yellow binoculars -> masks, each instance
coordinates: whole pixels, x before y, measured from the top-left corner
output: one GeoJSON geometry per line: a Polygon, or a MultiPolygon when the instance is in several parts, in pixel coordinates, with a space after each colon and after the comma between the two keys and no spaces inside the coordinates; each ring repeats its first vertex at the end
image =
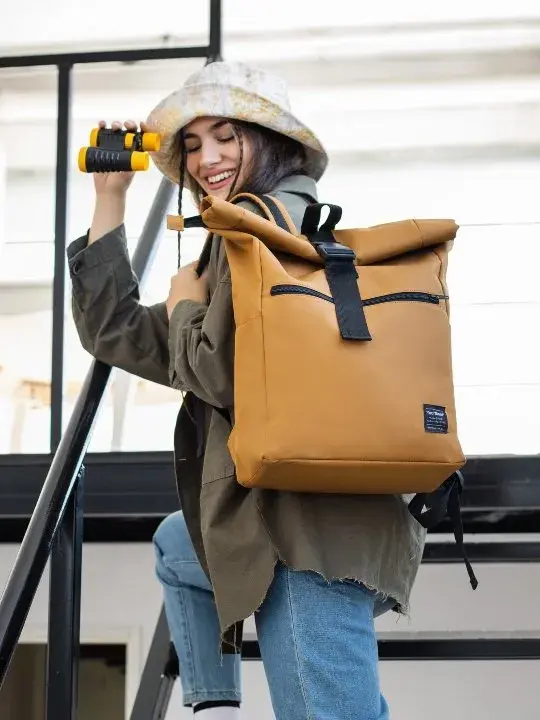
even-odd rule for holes
{"type": "Polygon", "coordinates": [[[160,150],[160,134],[153,132],[115,130],[107,128],[94,128],[90,134],[90,147],[81,147],[78,157],[78,166],[80,171],[88,173],[102,172],[145,171],[149,166],[149,152],[154,152],[160,150]]]}

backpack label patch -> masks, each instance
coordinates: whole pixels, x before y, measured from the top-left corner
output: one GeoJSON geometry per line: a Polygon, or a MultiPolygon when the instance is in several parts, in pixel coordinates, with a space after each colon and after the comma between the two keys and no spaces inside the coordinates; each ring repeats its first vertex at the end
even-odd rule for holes
{"type": "Polygon", "coordinates": [[[424,404],[424,427],[426,432],[431,433],[439,433],[444,434],[448,433],[448,419],[445,407],[433,405],[424,404]]]}

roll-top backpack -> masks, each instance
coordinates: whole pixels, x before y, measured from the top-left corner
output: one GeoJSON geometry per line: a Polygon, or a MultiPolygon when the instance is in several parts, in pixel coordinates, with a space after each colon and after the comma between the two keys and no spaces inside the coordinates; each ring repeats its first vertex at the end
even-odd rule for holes
{"type": "Polygon", "coordinates": [[[336,229],[343,210],[336,205],[314,204],[307,207],[300,232],[294,226],[285,208],[273,197],[241,194],[229,202],[210,196],[203,201],[201,220],[206,229],[222,237],[230,267],[235,321],[234,417],[229,446],[239,483],[245,487],[305,493],[380,494],[414,495],[408,509],[423,526],[430,528],[449,515],[474,589],[478,583],[465,554],[459,501],[463,480],[460,471],[466,461],[458,438],[453,383],[448,291],[446,284],[447,254],[459,228],[453,220],[407,220],[358,229],[336,229]],[[249,200],[260,207],[265,218],[237,205],[240,200],[249,200]],[[326,207],[329,216],[321,223],[321,216],[326,207]]]}

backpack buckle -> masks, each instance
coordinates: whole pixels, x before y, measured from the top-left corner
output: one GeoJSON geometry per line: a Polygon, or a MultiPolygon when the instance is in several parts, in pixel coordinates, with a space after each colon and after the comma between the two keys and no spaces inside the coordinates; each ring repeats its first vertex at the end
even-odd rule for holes
{"type": "Polygon", "coordinates": [[[330,242],[325,241],[321,242],[314,242],[313,244],[319,255],[325,260],[335,260],[352,261],[356,260],[356,254],[351,248],[336,242],[330,242]]]}

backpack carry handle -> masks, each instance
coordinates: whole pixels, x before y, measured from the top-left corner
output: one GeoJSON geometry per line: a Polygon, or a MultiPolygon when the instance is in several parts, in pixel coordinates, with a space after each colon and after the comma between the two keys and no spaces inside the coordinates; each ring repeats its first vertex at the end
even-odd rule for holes
{"type": "Polygon", "coordinates": [[[320,231],[333,231],[341,219],[342,215],[342,207],[327,203],[315,203],[307,206],[303,219],[301,229],[301,234],[309,237],[314,235],[320,231]],[[319,227],[323,207],[328,207],[330,212],[326,220],[320,228],[319,227]]]}

